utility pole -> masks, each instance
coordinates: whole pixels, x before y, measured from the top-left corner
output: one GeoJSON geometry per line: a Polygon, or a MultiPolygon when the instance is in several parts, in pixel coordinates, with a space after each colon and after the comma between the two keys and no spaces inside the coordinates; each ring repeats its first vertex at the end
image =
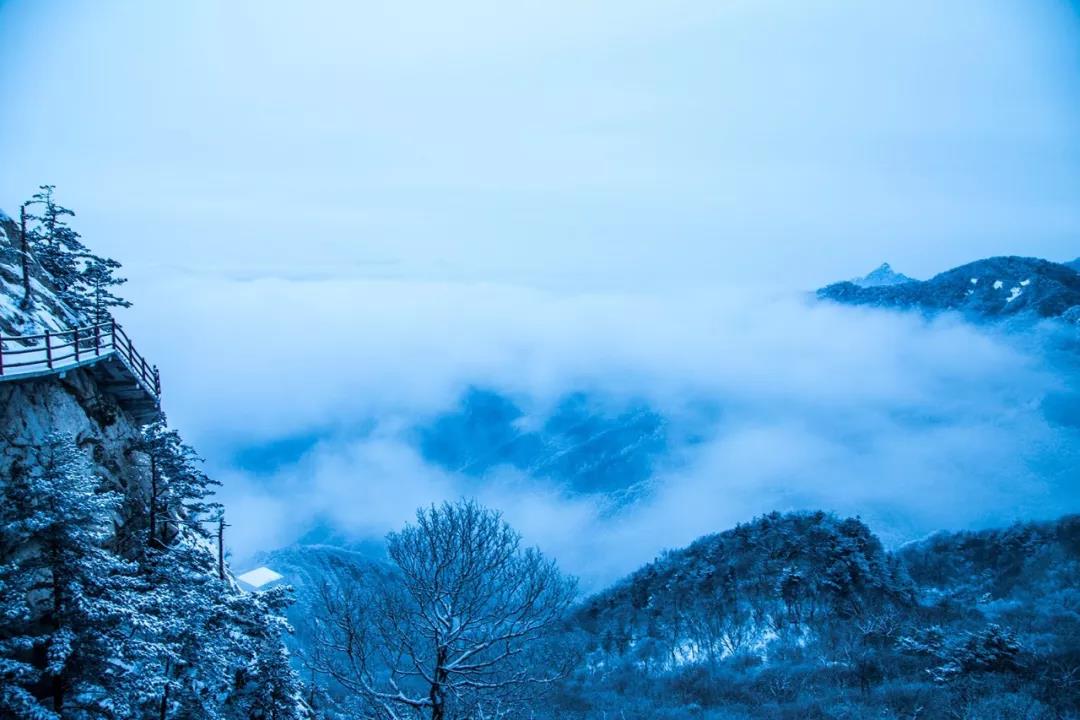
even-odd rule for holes
{"type": "Polygon", "coordinates": [[[218,567],[219,579],[224,580],[225,576],[224,551],[223,547],[224,531],[226,525],[223,514],[219,519],[218,526],[217,540],[218,544],[218,567]]]}
{"type": "Polygon", "coordinates": [[[30,253],[27,232],[27,214],[26,209],[29,202],[24,202],[20,207],[20,240],[22,283],[23,284],[24,294],[21,305],[23,311],[29,310],[32,304],[31,286],[29,272],[30,253]]]}

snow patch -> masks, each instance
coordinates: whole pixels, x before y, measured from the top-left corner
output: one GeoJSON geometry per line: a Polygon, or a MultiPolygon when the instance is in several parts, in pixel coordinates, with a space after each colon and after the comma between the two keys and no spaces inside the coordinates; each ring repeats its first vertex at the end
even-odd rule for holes
{"type": "Polygon", "coordinates": [[[993,283],[993,288],[997,290],[1002,289],[1004,285],[1002,280],[998,280],[993,283]]]}
{"type": "Polygon", "coordinates": [[[1029,285],[1032,281],[1030,279],[1026,279],[1022,281],[1021,280],[1020,285],[1021,287],[1025,287],[1029,285]]]}
{"type": "Polygon", "coordinates": [[[1019,286],[1015,286],[1010,289],[1010,295],[1006,298],[1006,302],[1010,303],[1016,299],[1021,295],[1022,291],[1019,286]]]}

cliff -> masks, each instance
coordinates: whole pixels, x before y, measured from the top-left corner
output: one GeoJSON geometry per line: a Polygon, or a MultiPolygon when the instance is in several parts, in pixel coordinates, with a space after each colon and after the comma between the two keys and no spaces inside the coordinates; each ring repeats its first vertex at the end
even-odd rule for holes
{"type": "MultiPolygon", "coordinates": [[[[111,489],[133,491],[136,496],[144,495],[149,483],[146,459],[134,450],[141,437],[142,423],[129,411],[92,367],[76,367],[40,377],[3,379],[0,383],[0,478],[9,477],[16,465],[33,466],[37,461],[36,454],[50,434],[69,435],[91,458],[95,470],[111,489]]],[[[73,326],[76,314],[58,299],[46,276],[36,264],[31,264],[32,304],[28,310],[24,307],[17,224],[0,210],[0,335],[7,337],[50,330],[60,331],[73,326]]],[[[4,347],[8,350],[25,347],[27,343],[5,338],[4,347]]]]}

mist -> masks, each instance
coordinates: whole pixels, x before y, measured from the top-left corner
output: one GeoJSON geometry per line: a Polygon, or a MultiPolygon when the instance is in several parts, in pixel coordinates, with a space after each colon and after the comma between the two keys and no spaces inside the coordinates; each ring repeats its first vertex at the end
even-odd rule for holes
{"type": "Polygon", "coordinates": [[[660,552],[772,510],[820,509],[862,517],[893,546],[941,528],[971,528],[1036,517],[1048,517],[1077,509],[1076,463],[1080,426],[1071,415],[1046,408],[1075,407],[1078,390],[1070,384],[1069,335],[1051,323],[1020,330],[972,325],[957,317],[861,309],[818,302],[806,294],[749,287],[679,293],[570,294],[504,285],[382,281],[213,280],[197,275],[177,277],[164,295],[198,300],[150,307],[148,313],[186,339],[149,350],[165,358],[169,417],[203,452],[222,481],[236,558],[295,541],[319,527],[351,540],[377,538],[408,520],[418,505],[471,496],[499,509],[525,536],[594,586],[632,569],[660,552]],[[587,392],[603,414],[637,402],[660,414],[669,426],[694,428],[694,442],[673,442],[639,497],[624,505],[504,466],[477,477],[426,462],[414,430],[459,407],[464,392],[477,387],[503,393],[525,409],[524,423],[541,421],[561,399],[574,392],[587,392]],[[279,309],[272,317],[255,311],[269,296],[279,309]],[[222,306],[249,320],[239,325],[220,315],[222,306]]]}

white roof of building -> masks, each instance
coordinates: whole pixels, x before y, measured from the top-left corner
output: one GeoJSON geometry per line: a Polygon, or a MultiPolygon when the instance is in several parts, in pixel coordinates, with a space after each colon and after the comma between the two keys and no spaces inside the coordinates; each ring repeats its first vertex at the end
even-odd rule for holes
{"type": "Polygon", "coordinates": [[[255,588],[258,588],[281,579],[282,575],[265,566],[250,571],[238,576],[237,580],[255,588]]]}

